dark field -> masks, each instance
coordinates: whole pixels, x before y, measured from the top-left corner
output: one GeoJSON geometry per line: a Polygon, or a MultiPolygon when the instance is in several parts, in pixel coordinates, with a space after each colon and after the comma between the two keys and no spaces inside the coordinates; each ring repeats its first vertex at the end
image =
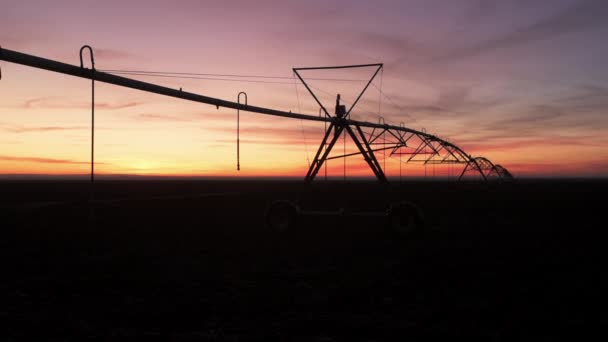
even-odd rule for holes
{"type": "Polygon", "coordinates": [[[604,332],[608,322],[604,300],[607,255],[602,230],[606,229],[608,181],[520,181],[508,184],[407,183],[386,188],[374,183],[317,183],[308,188],[299,182],[262,181],[102,181],[97,183],[94,210],[88,206],[88,183],[63,181],[0,181],[1,252],[2,278],[0,285],[0,341],[42,340],[73,341],[133,340],[137,337],[167,341],[384,341],[428,340],[434,337],[467,336],[490,340],[576,340],[604,332]],[[310,208],[365,208],[381,210],[389,200],[405,199],[415,203],[424,211],[426,226],[422,234],[402,238],[389,231],[381,218],[311,217],[301,219],[296,230],[278,235],[264,226],[264,210],[271,199],[297,199],[310,208]]]}

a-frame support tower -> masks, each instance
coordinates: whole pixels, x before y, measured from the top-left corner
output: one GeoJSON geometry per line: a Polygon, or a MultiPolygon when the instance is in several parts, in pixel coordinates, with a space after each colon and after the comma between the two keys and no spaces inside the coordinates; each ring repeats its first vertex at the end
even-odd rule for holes
{"type": "MultiPolygon", "coordinates": [[[[383,67],[383,64],[366,64],[364,65],[355,65],[324,67],[300,68],[293,68],[294,72],[331,122],[318,149],[305,177],[305,182],[312,182],[324,163],[326,162],[331,151],[341,134],[348,134],[352,140],[362,156],[380,182],[387,182],[387,179],[379,163],[369,142],[360,126],[355,122],[349,120],[350,113],[383,67]],[[337,95],[335,110],[334,115],[330,115],[326,107],[322,104],[306,82],[298,72],[304,70],[319,70],[336,69],[359,68],[364,68],[367,67],[375,67],[376,69],[374,73],[347,112],[344,105],[340,105],[340,94],[337,95]]],[[[344,155],[343,159],[350,155],[344,155]]]]}

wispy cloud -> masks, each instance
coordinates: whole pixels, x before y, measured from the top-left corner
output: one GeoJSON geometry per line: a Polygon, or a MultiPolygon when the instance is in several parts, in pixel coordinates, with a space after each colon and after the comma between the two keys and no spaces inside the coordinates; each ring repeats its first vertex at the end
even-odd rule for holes
{"type": "Polygon", "coordinates": [[[584,163],[565,163],[553,162],[555,163],[540,161],[533,163],[520,163],[516,162],[505,165],[512,173],[518,176],[574,176],[572,175],[590,177],[604,176],[608,170],[608,163],[604,161],[599,161],[588,161],[584,163]]]}
{"type": "MultiPolygon", "coordinates": [[[[24,101],[20,107],[20,108],[31,109],[31,108],[52,109],[62,109],[85,108],[90,108],[91,104],[90,102],[75,102],[64,98],[52,97],[38,97],[24,101]]],[[[119,103],[96,102],[95,107],[99,109],[111,110],[115,110],[133,107],[140,105],[140,102],[132,101],[119,103]]]]}
{"type": "Polygon", "coordinates": [[[148,114],[140,114],[136,116],[137,121],[138,120],[147,121],[161,121],[182,122],[189,122],[194,121],[194,118],[190,115],[179,116],[179,115],[152,114],[150,114],[152,113],[148,114]]]}
{"type": "Polygon", "coordinates": [[[496,141],[488,140],[484,138],[462,140],[456,143],[468,153],[481,154],[491,153],[497,151],[502,152],[519,149],[537,149],[543,147],[549,147],[558,148],[567,146],[574,147],[589,147],[594,148],[601,147],[606,145],[606,141],[603,141],[596,136],[575,137],[553,136],[546,136],[548,137],[517,139],[519,140],[496,141]]]}
{"type": "MultiPolygon", "coordinates": [[[[304,135],[307,136],[318,136],[323,134],[323,126],[320,124],[318,128],[306,127],[298,127],[297,125],[294,127],[262,127],[258,126],[252,127],[240,127],[240,133],[244,135],[251,135],[267,137],[295,137],[304,135]]],[[[208,129],[220,132],[233,133],[235,132],[235,128],[229,127],[210,127],[208,129]]]]}
{"type": "Polygon", "coordinates": [[[0,30],[0,43],[4,48],[13,49],[21,48],[30,45],[43,43],[56,37],[55,33],[53,29],[37,29],[38,25],[42,25],[46,24],[50,16],[39,17],[35,22],[30,20],[23,20],[22,13],[18,7],[23,6],[24,1],[3,1],[0,13],[0,22],[2,22],[2,30],[0,30]]]}
{"type": "Polygon", "coordinates": [[[499,118],[486,125],[484,129],[491,130],[496,130],[500,131],[513,130],[528,129],[532,127],[537,130],[541,127],[547,128],[550,125],[560,124],[557,120],[565,114],[564,111],[557,107],[549,105],[533,105],[521,114],[513,117],[499,118]]]}
{"type": "Polygon", "coordinates": [[[133,54],[127,51],[108,48],[102,48],[94,47],[94,55],[97,60],[111,60],[124,59],[128,58],[133,57],[133,54]]]}
{"type": "Polygon", "coordinates": [[[454,117],[458,116],[460,119],[486,112],[499,106],[509,103],[509,99],[505,97],[477,98],[473,95],[474,89],[472,86],[448,85],[438,87],[437,91],[438,95],[432,99],[424,99],[394,94],[390,95],[391,101],[383,100],[382,107],[387,119],[406,121],[410,123],[415,122],[423,117],[454,117]]]}
{"type": "Polygon", "coordinates": [[[595,85],[583,85],[578,87],[569,94],[556,99],[555,100],[556,105],[558,105],[571,111],[581,112],[598,111],[604,112],[608,106],[608,90],[607,88],[595,85]]]}
{"type": "MultiPolygon", "coordinates": [[[[0,160],[5,161],[28,162],[40,163],[49,164],[63,164],[78,165],[89,164],[89,161],[79,161],[68,159],[43,158],[39,157],[32,157],[12,156],[0,155],[0,160]]],[[[96,164],[107,164],[102,162],[96,162],[96,164]]]]}
{"type": "Polygon", "coordinates": [[[28,127],[24,126],[12,125],[0,124],[0,129],[8,132],[15,133],[45,132],[65,131],[69,131],[89,129],[88,127],[82,126],[44,126],[38,127],[32,126],[28,127]]]}
{"type": "MultiPolygon", "coordinates": [[[[310,140],[302,138],[294,137],[285,137],[282,139],[265,138],[253,139],[240,139],[240,144],[267,145],[273,145],[283,147],[287,149],[301,148],[305,148],[305,144],[309,148],[315,148],[318,143],[317,141],[310,140]]],[[[219,144],[234,144],[236,140],[232,139],[221,139],[214,141],[219,144]]],[[[221,146],[223,145],[216,145],[221,146]]]]}
{"type": "Polygon", "coordinates": [[[542,18],[537,21],[522,28],[516,29],[492,39],[475,44],[460,48],[456,48],[444,54],[435,57],[433,61],[438,62],[463,58],[468,58],[492,51],[504,48],[509,48],[525,44],[541,41],[568,34],[608,27],[608,21],[604,19],[608,16],[608,4],[602,0],[585,0],[581,1],[577,1],[572,5],[548,17],[542,18]]]}

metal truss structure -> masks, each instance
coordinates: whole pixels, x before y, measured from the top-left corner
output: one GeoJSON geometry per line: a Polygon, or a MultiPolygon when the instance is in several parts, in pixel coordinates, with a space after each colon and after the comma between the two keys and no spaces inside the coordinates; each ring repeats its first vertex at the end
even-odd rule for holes
{"type": "Polygon", "coordinates": [[[465,165],[458,179],[473,172],[484,180],[510,180],[514,178],[507,169],[483,157],[473,157],[454,144],[435,135],[409,128],[402,123],[398,125],[386,124],[383,119],[377,123],[349,119],[351,112],[383,66],[382,64],[373,64],[312,68],[294,68],[293,70],[309,92],[320,106],[325,116],[320,116],[288,112],[248,105],[246,99],[244,104],[240,103],[240,93],[237,102],[233,102],[187,92],[99,71],[94,68],[93,50],[86,46],[80,50],[80,67],[6,49],[0,48],[0,60],[92,80],[91,181],[94,181],[94,85],[96,81],[201,103],[222,107],[268,115],[312,121],[324,122],[328,124],[325,134],[305,177],[305,182],[312,182],[325,162],[332,159],[361,155],[376,177],[381,182],[388,182],[385,172],[376,157],[376,153],[390,151],[389,156],[406,156],[405,162],[420,163],[425,165],[444,164],[465,165]],[[331,115],[325,106],[321,103],[301,76],[299,71],[332,69],[359,68],[365,67],[376,68],[375,72],[349,109],[340,104],[340,94],[337,98],[335,114],[331,115]],[[330,152],[342,134],[349,136],[357,148],[357,152],[330,157],[330,152]],[[82,52],[85,47],[91,51],[91,69],[85,68],[82,59],[82,52]]]}

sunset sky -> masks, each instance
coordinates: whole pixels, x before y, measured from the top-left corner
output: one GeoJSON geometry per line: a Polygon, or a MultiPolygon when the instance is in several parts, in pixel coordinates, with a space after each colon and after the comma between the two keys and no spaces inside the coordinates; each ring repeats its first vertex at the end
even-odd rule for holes
{"type": "MultiPolygon", "coordinates": [[[[238,91],[246,91],[250,105],[318,115],[318,106],[293,77],[292,67],[384,63],[384,70],[351,115],[356,119],[377,122],[380,115],[389,123],[399,124],[447,137],[473,156],[483,156],[506,167],[515,176],[608,177],[608,43],[608,2],[604,0],[531,0],[259,1],[56,0],[52,1],[3,0],[0,10],[0,45],[4,48],[79,65],[79,48],[85,44],[93,46],[97,70],[134,70],[237,75],[223,80],[127,76],[150,82],[235,102],[238,91]],[[243,78],[244,74],[279,78],[243,78]]],[[[98,83],[96,87],[96,171],[104,174],[235,176],[304,176],[323,133],[323,124],[241,112],[241,172],[236,171],[236,111],[98,83]]],[[[90,81],[0,61],[0,174],[85,174],[89,171],[90,107],[90,81]]],[[[351,101],[374,71],[370,69],[304,73],[328,107],[332,107],[338,92],[351,101]],[[320,77],[352,81],[323,81],[320,77]]],[[[347,160],[347,175],[372,175],[360,156],[347,160]]],[[[399,159],[387,157],[387,174],[399,177],[399,159]]],[[[330,162],[330,175],[342,176],[342,160],[330,162]]],[[[425,170],[409,164],[403,166],[406,175],[421,175],[425,170]]]]}

